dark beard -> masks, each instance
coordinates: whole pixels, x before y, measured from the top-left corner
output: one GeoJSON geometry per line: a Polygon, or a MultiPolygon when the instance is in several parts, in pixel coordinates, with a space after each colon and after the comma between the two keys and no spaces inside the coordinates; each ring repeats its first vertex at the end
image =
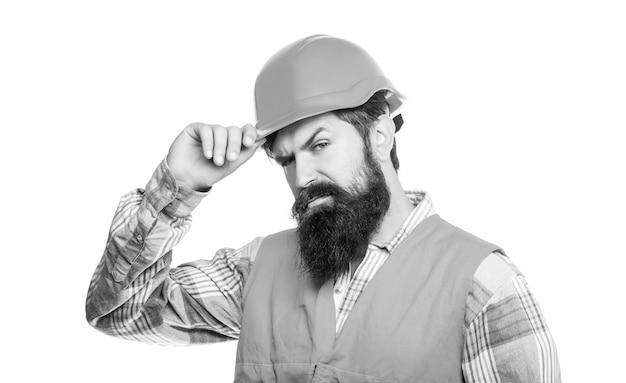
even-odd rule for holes
{"type": "Polygon", "coordinates": [[[320,283],[333,279],[348,271],[351,263],[360,262],[363,258],[373,234],[377,231],[390,204],[390,193],[380,166],[366,149],[362,167],[353,181],[352,190],[346,190],[331,183],[316,183],[301,191],[292,208],[292,215],[298,221],[297,235],[299,243],[299,268],[315,282],[320,283]],[[307,206],[312,199],[330,196],[330,201],[326,201],[307,212],[307,206]]]}

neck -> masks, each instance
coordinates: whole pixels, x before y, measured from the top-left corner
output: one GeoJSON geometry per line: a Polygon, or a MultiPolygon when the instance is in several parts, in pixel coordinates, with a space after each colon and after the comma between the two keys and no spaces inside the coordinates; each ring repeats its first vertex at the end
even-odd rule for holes
{"type": "Polygon", "coordinates": [[[406,195],[399,181],[397,174],[394,170],[392,174],[385,174],[387,185],[390,191],[390,206],[382,221],[379,229],[372,238],[372,242],[384,243],[388,242],[395,236],[402,226],[404,222],[414,208],[414,206],[406,195]]]}

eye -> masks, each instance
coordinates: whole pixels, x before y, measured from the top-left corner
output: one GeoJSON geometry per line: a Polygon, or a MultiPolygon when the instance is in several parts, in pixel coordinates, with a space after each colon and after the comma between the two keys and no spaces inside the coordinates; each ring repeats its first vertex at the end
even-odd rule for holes
{"type": "Polygon", "coordinates": [[[289,158],[279,163],[281,167],[285,168],[292,164],[294,160],[293,158],[289,158]]]}
{"type": "Polygon", "coordinates": [[[329,145],[329,142],[327,141],[319,141],[312,146],[312,149],[315,151],[319,151],[325,148],[329,145]]]}

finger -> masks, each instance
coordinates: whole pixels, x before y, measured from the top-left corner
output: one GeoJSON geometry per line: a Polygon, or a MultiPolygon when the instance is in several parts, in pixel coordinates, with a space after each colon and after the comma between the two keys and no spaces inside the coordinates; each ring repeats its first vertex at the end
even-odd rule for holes
{"type": "Polygon", "coordinates": [[[187,125],[184,130],[181,134],[185,133],[192,139],[199,142],[201,141],[200,134],[199,132],[202,127],[207,125],[199,122],[194,122],[187,125]]]}
{"type": "Polygon", "coordinates": [[[198,127],[197,132],[201,142],[204,155],[207,159],[211,159],[213,155],[213,140],[214,142],[213,133],[213,127],[206,125],[198,127]]]}
{"type": "Polygon", "coordinates": [[[254,144],[257,138],[257,133],[256,129],[253,125],[249,124],[247,124],[242,127],[243,131],[243,142],[244,146],[249,148],[250,147],[254,144]]]}
{"type": "Polygon", "coordinates": [[[228,132],[227,153],[227,160],[232,162],[237,160],[239,156],[241,148],[242,140],[242,132],[240,128],[235,126],[231,126],[227,128],[228,132]]]}
{"type": "Polygon", "coordinates": [[[213,161],[215,165],[219,166],[223,165],[226,151],[228,134],[226,128],[222,126],[218,125],[214,125],[212,130],[213,132],[213,161]]]}
{"type": "Polygon", "coordinates": [[[245,148],[241,153],[238,160],[239,163],[243,163],[250,159],[262,145],[266,142],[266,138],[263,138],[256,142],[249,148],[245,148]]]}

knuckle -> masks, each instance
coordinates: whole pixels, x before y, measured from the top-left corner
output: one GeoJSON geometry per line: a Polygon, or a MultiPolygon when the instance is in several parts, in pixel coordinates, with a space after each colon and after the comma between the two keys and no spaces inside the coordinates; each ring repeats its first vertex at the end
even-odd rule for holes
{"type": "Polygon", "coordinates": [[[214,125],[213,128],[213,132],[215,137],[217,137],[221,138],[226,137],[227,132],[225,127],[224,127],[220,125],[214,125]]]}
{"type": "Polygon", "coordinates": [[[236,142],[241,140],[241,131],[239,127],[234,126],[230,126],[228,129],[229,140],[232,141],[236,142]]]}
{"type": "Polygon", "coordinates": [[[186,129],[197,129],[199,130],[205,127],[209,125],[199,122],[192,122],[186,126],[186,129]]]}
{"type": "Polygon", "coordinates": [[[199,122],[191,122],[193,123],[189,123],[186,127],[187,128],[192,128],[196,127],[202,123],[199,122]]]}
{"type": "Polygon", "coordinates": [[[235,135],[240,132],[240,128],[236,126],[229,126],[228,129],[229,134],[234,135],[235,135]]]}

